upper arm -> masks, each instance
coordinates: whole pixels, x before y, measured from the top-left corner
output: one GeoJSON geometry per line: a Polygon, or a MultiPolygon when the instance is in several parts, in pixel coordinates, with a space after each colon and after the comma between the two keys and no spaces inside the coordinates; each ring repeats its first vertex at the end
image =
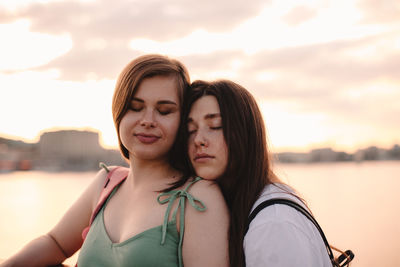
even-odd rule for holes
{"type": "Polygon", "coordinates": [[[250,228],[244,239],[244,246],[246,265],[251,267],[260,266],[277,266],[281,267],[298,266],[321,266],[321,263],[315,263],[316,258],[315,251],[317,251],[316,247],[314,247],[308,235],[300,228],[291,222],[279,220],[271,220],[250,228]]]}
{"type": "Polygon", "coordinates": [[[68,258],[81,247],[83,241],[81,236],[83,229],[89,225],[89,220],[97,202],[105,181],[106,173],[104,170],[100,170],[92,182],[75,202],[67,211],[61,219],[49,233],[61,247],[61,248],[68,258]]]}
{"type": "Polygon", "coordinates": [[[203,180],[194,184],[190,189],[190,194],[197,199],[201,200],[205,204],[206,210],[202,212],[196,210],[188,204],[186,205],[185,218],[185,230],[182,251],[184,266],[229,266],[228,241],[229,219],[228,210],[224,199],[218,186],[212,182],[203,180]]]}

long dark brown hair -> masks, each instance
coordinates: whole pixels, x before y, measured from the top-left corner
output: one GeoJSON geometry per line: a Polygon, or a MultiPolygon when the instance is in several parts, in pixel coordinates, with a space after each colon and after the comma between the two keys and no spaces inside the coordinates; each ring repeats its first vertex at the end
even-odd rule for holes
{"type": "MultiPolygon", "coordinates": [[[[217,179],[228,206],[230,213],[229,246],[230,266],[244,266],[245,262],[243,244],[247,219],[253,205],[265,186],[271,182],[275,176],[271,169],[271,162],[267,144],[266,133],[262,116],[254,97],[243,87],[233,82],[224,80],[209,82],[199,80],[192,83],[191,89],[185,102],[184,113],[184,122],[187,120],[188,114],[193,103],[203,96],[208,95],[216,97],[219,105],[222,122],[223,132],[228,150],[228,162],[227,167],[223,175],[217,179]]],[[[186,125],[183,123],[184,138],[187,137],[186,125]]],[[[187,140],[185,143],[187,152],[187,140]]],[[[189,160],[189,156],[185,157],[189,160]]]]}

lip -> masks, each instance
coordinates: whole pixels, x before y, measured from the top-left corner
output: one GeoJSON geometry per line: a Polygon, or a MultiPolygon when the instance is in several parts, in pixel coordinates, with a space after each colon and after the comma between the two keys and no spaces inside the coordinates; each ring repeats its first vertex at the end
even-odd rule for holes
{"type": "Polygon", "coordinates": [[[156,135],[152,134],[142,133],[138,133],[133,135],[136,136],[139,141],[145,144],[151,144],[157,142],[160,137],[156,135]]]}
{"type": "Polygon", "coordinates": [[[194,160],[196,162],[201,163],[209,161],[211,159],[215,158],[215,157],[206,153],[199,153],[195,155],[194,160]]]}

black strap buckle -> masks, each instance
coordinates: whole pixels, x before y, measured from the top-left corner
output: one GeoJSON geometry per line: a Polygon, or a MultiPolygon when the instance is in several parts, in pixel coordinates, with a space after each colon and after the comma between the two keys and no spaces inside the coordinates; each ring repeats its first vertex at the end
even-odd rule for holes
{"type": "Polygon", "coordinates": [[[337,259],[337,263],[339,267],[343,267],[347,265],[352,261],[354,257],[354,253],[350,250],[346,250],[345,252],[340,255],[337,259]]]}

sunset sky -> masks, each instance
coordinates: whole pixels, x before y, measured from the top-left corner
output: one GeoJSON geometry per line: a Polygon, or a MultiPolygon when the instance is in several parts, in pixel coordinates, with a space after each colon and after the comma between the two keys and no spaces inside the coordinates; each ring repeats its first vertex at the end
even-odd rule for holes
{"type": "Polygon", "coordinates": [[[255,96],[263,112],[269,135],[269,141],[274,151],[305,151],[318,147],[331,147],[349,152],[372,145],[388,148],[400,141],[400,1],[396,0],[256,0],[248,1],[226,0],[170,0],[129,0],[42,0],[0,0],[0,136],[35,142],[43,130],[67,128],[92,129],[101,132],[101,143],[108,147],[117,147],[117,140],[111,114],[111,100],[117,75],[131,59],[147,53],[160,53],[180,60],[188,67],[192,79],[230,79],[244,86],[255,96]]]}

